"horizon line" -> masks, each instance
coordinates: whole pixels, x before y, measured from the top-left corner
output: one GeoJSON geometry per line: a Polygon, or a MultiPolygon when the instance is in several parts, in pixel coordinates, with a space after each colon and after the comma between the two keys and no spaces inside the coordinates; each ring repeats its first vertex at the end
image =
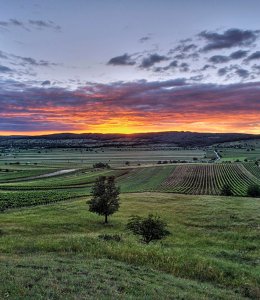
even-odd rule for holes
{"type": "Polygon", "coordinates": [[[58,132],[44,133],[40,133],[32,134],[31,132],[28,134],[24,133],[20,134],[1,134],[0,132],[0,137],[34,137],[49,136],[54,135],[71,134],[75,135],[90,134],[95,135],[93,134],[102,135],[121,135],[128,136],[140,134],[145,134],[166,133],[187,133],[216,134],[230,134],[249,135],[256,136],[260,135],[260,131],[259,133],[236,132],[209,132],[182,130],[178,131],[174,130],[168,130],[166,131],[158,131],[138,132],[127,133],[113,132],[108,133],[96,132],[58,132]]]}

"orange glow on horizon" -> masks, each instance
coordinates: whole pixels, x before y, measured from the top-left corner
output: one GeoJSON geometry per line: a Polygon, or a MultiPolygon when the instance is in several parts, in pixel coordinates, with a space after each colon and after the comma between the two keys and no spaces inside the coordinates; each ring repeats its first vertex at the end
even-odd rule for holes
{"type": "Polygon", "coordinates": [[[232,127],[227,129],[226,126],[221,126],[210,128],[206,122],[193,122],[197,124],[192,124],[188,126],[174,126],[176,127],[161,126],[160,129],[145,125],[141,126],[136,126],[114,127],[110,127],[106,124],[98,125],[93,125],[92,129],[84,130],[85,129],[77,130],[67,130],[59,131],[55,130],[39,131],[0,131],[0,136],[23,135],[35,136],[44,135],[54,134],[67,133],[81,134],[85,133],[112,134],[123,134],[128,135],[140,133],[153,133],[160,132],[183,131],[191,132],[210,133],[235,133],[256,134],[260,134],[259,128],[253,128],[249,130],[245,130],[242,128],[238,128],[232,127]]]}
{"type": "MultiPolygon", "coordinates": [[[[40,108],[35,112],[34,108],[23,114],[19,112],[15,113],[4,114],[1,116],[16,118],[14,117],[25,116],[31,119],[33,124],[45,122],[47,124],[53,124],[53,129],[57,125],[64,129],[56,130],[52,129],[35,131],[28,130],[28,131],[13,130],[0,131],[0,135],[33,135],[31,136],[60,133],[101,133],[106,134],[110,133],[129,134],[154,132],[177,131],[183,131],[211,133],[243,133],[260,134],[260,128],[259,115],[253,112],[249,113],[244,111],[237,113],[235,117],[229,113],[222,112],[213,114],[200,112],[189,113],[159,112],[148,112],[145,114],[138,114],[138,111],[130,110],[114,110],[113,115],[109,109],[98,105],[90,110],[83,110],[72,113],[70,109],[62,107],[56,108],[40,108]]],[[[52,125],[47,125],[51,128],[52,125]]]]}

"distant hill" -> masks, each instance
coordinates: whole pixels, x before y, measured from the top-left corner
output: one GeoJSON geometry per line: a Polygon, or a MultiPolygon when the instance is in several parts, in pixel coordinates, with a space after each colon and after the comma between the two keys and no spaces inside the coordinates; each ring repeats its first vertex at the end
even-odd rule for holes
{"type": "Polygon", "coordinates": [[[173,131],[169,132],[144,133],[130,134],[110,134],[88,133],[79,134],[69,133],[64,133],[36,136],[0,136],[0,146],[16,145],[17,146],[26,146],[61,147],[91,147],[97,145],[107,146],[116,145],[120,146],[135,145],[164,144],[182,147],[196,147],[209,146],[217,143],[230,142],[242,140],[260,139],[260,134],[258,135],[238,133],[206,133],[188,132],[180,131],[182,132],[173,131]]]}

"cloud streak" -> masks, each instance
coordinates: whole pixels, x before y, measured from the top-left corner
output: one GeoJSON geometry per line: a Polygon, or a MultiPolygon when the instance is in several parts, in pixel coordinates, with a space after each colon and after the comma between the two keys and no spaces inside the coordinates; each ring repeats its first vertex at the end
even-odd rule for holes
{"type": "Polygon", "coordinates": [[[62,26],[58,25],[52,21],[36,20],[21,21],[16,19],[12,19],[12,18],[7,21],[0,21],[0,28],[21,28],[27,31],[29,31],[33,29],[41,30],[46,29],[51,29],[56,31],[60,31],[62,26]]]}
{"type": "Polygon", "coordinates": [[[107,64],[109,65],[120,66],[130,66],[135,64],[135,61],[133,61],[130,55],[126,54],[123,55],[114,57],[109,60],[107,64]]]}

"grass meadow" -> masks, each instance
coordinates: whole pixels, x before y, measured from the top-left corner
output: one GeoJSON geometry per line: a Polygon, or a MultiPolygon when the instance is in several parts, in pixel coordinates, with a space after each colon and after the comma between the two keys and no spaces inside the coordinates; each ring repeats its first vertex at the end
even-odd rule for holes
{"type": "Polygon", "coordinates": [[[0,298],[19,299],[128,299],[256,299],[260,298],[259,237],[259,228],[260,208],[259,199],[240,197],[202,196],[156,193],[133,193],[121,195],[121,206],[118,212],[109,218],[110,224],[104,226],[102,217],[89,212],[86,204],[87,196],[76,200],[35,207],[9,210],[1,214],[0,258],[1,272],[0,298]],[[149,213],[159,214],[169,224],[170,236],[163,240],[145,245],[124,229],[127,220],[132,214],[145,215],[149,213]],[[98,235],[105,234],[119,234],[122,238],[121,242],[101,240],[98,235]]]}

